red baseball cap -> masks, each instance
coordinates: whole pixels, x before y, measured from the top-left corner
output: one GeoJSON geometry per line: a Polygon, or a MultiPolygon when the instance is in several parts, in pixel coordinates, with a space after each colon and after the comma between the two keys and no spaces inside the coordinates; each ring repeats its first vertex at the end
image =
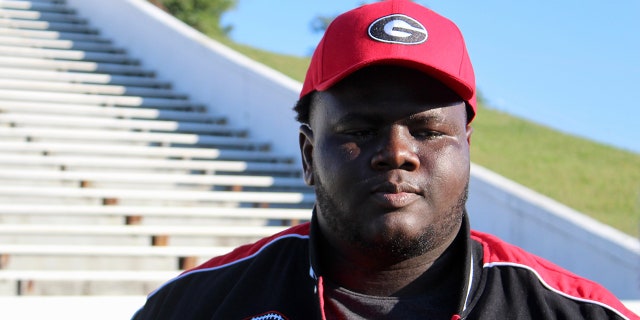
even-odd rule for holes
{"type": "Polygon", "coordinates": [[[476,115],[476,90],[474,73],[461,32],[453,22],[427,8],[408,0],[388,0],[362,6],[340,15],[330,24],[312,57],[300,95],[302,97],[313,91],[325,91],[352,73],[366,66],[383,64],[403,66],[419,70],[440,81],[459,95],[467,104],[472,112],[469,116],[470,122],[476,115]]]}

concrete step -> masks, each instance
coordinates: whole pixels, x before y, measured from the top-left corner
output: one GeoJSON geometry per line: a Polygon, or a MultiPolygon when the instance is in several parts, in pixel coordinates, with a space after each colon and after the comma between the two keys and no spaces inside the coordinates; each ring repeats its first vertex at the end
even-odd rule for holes
{"type": "Polygon", "coordinates": [[[95,155],[47,155],[49,156],[0,153],[0,164],[5,166],[62,167],[69,169],[92,168],[109,169],[149,170],[161,169],[169,172],[174,171],[195,170],[207,172],[226,173],[238,173],[296,177],[300,176],[300,168],[297,164],[248,161],[201,160],[188,160],[170,159],[107,157],[95,155]]]}
{"type": "MultiPolygon", "coordinates": [[[[41,11],[18,8],[9,8],[6,5],[0,6],[0,18],[9,19],[32,20],[55,22],[60,22],[80,24],[87,24],[87,19],[82,18],[72,12],[63,12],[41,11]]],[[[17,4],[17,0],[11,3],[17,4]]]]}
{"type": "Polygon", "coordinates": [[[4,314],[15,315],[20,315],[21,319],[45,319],[53,315],[57,315],[64,314],[65,320],[85,320],[89,318],[97,320],[130,319],[141,306],[145,304],[146,296],[152,290],[140,292],[140,294],[128,292],[118,294],[86,296],[86,290],[80,290],[72,295],[68,292],[59,296],[0,296],[0,305],[2,306],[4,314]]]}
{"type": "Polygon", "coordinates": [[[179,94],[171,90],[158,88],[135,87],[115,85],[91,84],[79,84],[64,82],[56,82],[33,80],[7,79],[3,79],[0,73],[0,89],[9,90],[19,90],[48,92],[71,93],[75,93],[97,95],[136,96],[147,98],[161,98],[186,100],[187,96],[183,94],[179,94]]]}
{"type": "Polygon", "coordinates": [[[193,110],[202,106],[195,104],[186,99],[176,99],[149,97],[131,96],[123,96],[99,94],[65,93],[30,90],[22,90],[0,89],[0,99],[4,100],[23,101],[58,103],[83,104],[91,105],[108,106],[140,107],[164,109],[193,110]]]}
{"type": "Polygon", "coordinates": [[[34,20],[18,20],[4,17],[0,17],[0,27],[4,28],[8,28],[32,30],[41,30],[65,32],[80,33],[91,34],[98,35],[98,30],[87,25],[88,24],[84,24],[65,22],[53,22],[34,20]]]}
{"type": "MultiPolygon", "coordinates": [[[[116,245],[98,244],[94,245],[60,244],[0,244],[0,251],[4,258],[4,271],[17,273],[0,274],[0,283],[15,277],[19,271],[38,271],[52,275],[61,272],[75,271],[80,272],[98,272],[106,270],[123,272],[138,271],[154,271],[158,270],[178,272],[186,268],[192,267],[213,257],[230,252],[235,247],[231,245],[191,246],[180,245],[176,246],[126,245],[116,245]]],[[[67,281],[73,280],[71,276],[67,276],[67,281]]],[[[257,239],[253,235],[251,239],[257,239]]],[[[48,275],[40,275],[41,278],[48,275]]]]}
{"type": "MultiPolygon", "coordinates": [[[[34,280],[28,280],[10,280],[0,281],[0,303],[8,297],[29,298],[60,298],[65,296],[108,297],[127,295],[139,295],[143,296],[147,294],[167,280],[163,281],[159,280],[153,281],[136,281],[120,280],[106,281],[98,279],[78,280],[80,281],[38,279],[34,280]]],[[[65,319],[86,319],[90,314],[86,310],[87,304],[79,308],[86,312],[77,311],[72,311],[75,315],[69,316],[69,311],[62,311],[61,307],[59,312],[51,313],[32,310],[15,313],[12,311],[2,313],[15,315],[20,314],[20,319],[35,319],[48,318],[43,314],[65,314],[65,319]]],[[[113,311],[101,312],[99,316],[90,317],[93,319],[127,319],[131,317],[136,310],[130,311],[128,315],[122,317],[114,316],[120,314],[125,315],[114,310],[113,311]]],[[[3,307],[3,310],[13,310],[13,306],[8,309],[3,307]]],[[[49,303],[49,311],[54,310],[49,303]]],[[[111,305],[112,308],[116,306],[111,305]]]]}
{"type": "Polygon", "coordinates": [[[29,198],[86,199],[160,200],[164,201],[191,202],[233,203],[262,204],[274,203],[289,204],[305,204],[314,203],[315,195],[311,193],[289,192],[249,192],[215,191],[159,190],[117,189],[61,188],[51,187],[19,186],[0,186],[0,197],[10,197],[17,202],[17,197],[29,199],[29,198]]]}
{"type": "Polygon", "coordinates": [[[29,47],[22,47],[6,45],[0,45],[0,56],[9,57],[34,58],[60,60],[101,62],[117,64],[132,65],[138,65],[139,61],[131,58],[129,55],[121,53],[99,52],[62,49],[33,48],[29,47]]]}
{"type": "Polygon", "coordinates": [[[71,270],[67,271],[49,270],[0,270],[0,281],[12,280],[15,281],[103,281],[160,281],[165,281],[179,275],[180,271],[152,271],[148,270],[136,271],[90,270],[71,270]]]}
{"type": "Polygon", "coordinates": [[[33,39],[25,37],[15,36],[4,36],[0,35],[0,45],[4,46],[25,47],[30,48],[51,49],[98,52],[117,53],[125,53],[124,49],[113,47],[110,43],[82,41],[50,39],[33,39]]]}
{"type": "Polygon", "coordinates": [[[197,123],[184,121],[125,119],[63,115],[40,114],[28,113],[0,113],[0,126],[3,125],[14,127],[39,127],[62,128],[117,129],[121,129],[133,131],[143,131],[183,133],[191,133],[207,135],[215,135],[235,137],[246,137],[247,133],[247,129],[236,129],[223,124],[197,123]]]}
{"type": "MultiPolygon", "coordinates": [[[[226,247],[237,246],[256,241],[260,238],[256,235],[241,235],[217,236],[205,233],[192,235],[176,234],[171,235],[163,234],[155,234],[112,232],[93,234],[66,232],[62,230],[58,232],[31,232],[27,229],[22,232],[8,232],[8,234],[0,234],[0,240],[2,244],[22,245],[73,246],[80,243],[84,246],[103,246],[141,248],[165,246],[176,247],[182,247],[191,246],[200,248],[213,247],[226,247]]],[[[77,256],[44,254],[39,255],[27,254],[14,255],[4,254],[3,269],[19,270],[35,268],[33,267],[61,270],[78,269],[91,270],[107,268],[122,269],[175,269],[177,265],[177,258],[184,257],[185,252],[180,255],[153,256],[144,254],[138,257],[131,257],[120,254],[119,260],[123,262],[122,266],[114,265],[112,261],[102,261],[102,264],[91,260],[92,255],[75,255],[77,256]],[[68,263],[73,260],[77,260],[78,264],[68,263]]],[[[232,227],[232,225],[209,223],[202,223],[203,226],[209,225],[226,226],[232,227]]],[[[126,225],[106,225],[103,227],[126,227],[126,225]]],[[[91,222],[85,225],[96,226],[100,223],[91,222]]],[[[183,225],[176,220],[173,225],[183,225]]],[[[37,220],[30,225],[38,226],[37,220]]],[[[63,223],[52,225],[63,227],[63,223]]],[[[167,231],[161,228],[156,231],[167,231]]],[[[7,227],[14,224],[6,223],[7,227]]]]}
{"type": "Polygon", "coordinates": [[[10,141],[0,141],[0,154],[11,154],[37,156],[95,156],[99,155],[105,158],[116,158],[131,159],[138,158],[142,161],[160,158],[167,158],[176,160],[238,160],[251,162],[278,163],[286,164],[293,169],[292,164],[296,162],[290,157],[265,151],[225,150],[209,148],[170,147],[150,146],[131,146],[116,144],[77,143],[61,142],[40,142],[10,141]]]}
{"type": "MultiPolygon", "coordinates": [[[[68,282],[72,283],[95,282],[99,282],[114,283],[118,282],[137,283],[153,283],[152,285],[157,286],[179,275],[181,271],[127,270],[67,270],[63,271],[57,270],[0,270],[0,283],[7,282],[13,282],[12,286],[16,288],[15,295],[18,296],[40,295],[48,290],[40,287],[50,285],[51,282],[68,282]]],[[[130,289],[124,290],[119,294],[127,294],[130,289]]]]}
{"type": "Polygon", "coordinates": [[[116,256],[135,257],[153,256],[160,257],[206,256],[210,257],[230,252],[233,248],[231,247],[190,247],[168,246],[120,246],[98,245],[85,246],[81,245],[18,245],[0,244],[0,252],[10,255],[54,256],[62,255],[71,256],[85,256],[118,257],[116,256]]]}
{"type": "Polygon", "coordinates": [[[151,77],[139,76],[122,76],[103,73],[69,72],[47,70],[11,68],[12,67],[0,67],[0,78],[5,79],[35,80],[42,81],[70,83],[100,84],[109,85],[115,85],[135,87],[146,87],[164,89],[171,89],[171,84],[156,79],[151,77]]]}
{"type": "Polygon", "coordinates": [[[49,205],[23,204],[0,204],[0,211],[5,216],[33,217],[40,216],[55,218],[60,218],[63,222],[70,217],[114,217],[138,216],[143,219],[152,218],[177,218],[181,219],[196,218],[205,218],[210,219],[214,218],[239,221],[252,219],[307,220],[311,219],[311,209],[269,208],[210,207],[178,206],[124,206],[120,205],[100,206],[87,206],[49,205]]]}
{"type": "Polygon", "coordinates": [[[38,169],[0,168],[0,181],[6,182],[13,181],[29,182],[34,185],[46,181],[70,181],[92,186],[102,183],[117,183],[129,187],[143,187],[149,184],[175,184],[205,186],[209,187],[218,186],[232,187],[287,188],[296,188],[309,190],[301,178],[293,178],[262,176],[214,175],[193,174],[139,173],[111,171],[110,172],[81,170],[67,171],[38,169]]]}
{"type": "Polygon", "coordinates": [[[0,233],[3,237],[12,235],[27,236],[53,235],[70,237],[75,236],[83,236],[87,235],[94,236],[149,236],[160,235],[164,236],[201,237],[233,237],[260,238],[269,236],[285,230],[288,227],[262,226],[187,226],[115,225],[54,225],[50,224],[46,225],[24,224],[0,224],[0,233]]]}
{"type": "Polygon", "coordinates": [[[33,58],[11,57],[0,56],[0,67],[19,68],[41,70],[71,71],[76,72],[92,72],[119,75],[152,77],[156,75],[151,71],[146,70],[140,66],[132,65],[83,61],[74,61],[54,60],[33,58]]]}
{"type": "Polygon", "coordinates": [[[193,122],[220,124],[226,123],[226,118],[222,117],[218,117],[200,112],[175,110],[159,110],[151,108],[122,107],[116,106],[105,106],[89,105],[65,103],[29,102],[0,99],[0,111],[5,112],[15,112],[53,114],[64,115],[70,115],[127,119],[148,119],[169,120],[193,122]]]}
{"type": "Polygon", "coordinates": [[[251,150],[267,150],[269,147],[269,142],[256,140],[243,137],[223,136],[183,133],[145,132],[137,132],[121,130],[108,130],[76,128],[71,129],[65,128],[43,127],[0,127],[0,137],[6,138],[35,140],[40,141],[66,140],[73,141],[82,141],[87,142],[91,141],[113,143],[117,142],[130,143],[148,143],[166,145],[187,145],[204,147],[209,146],[220,148],[225,148],[251,150]]]}
{"type": "Polygon", "coordinates": [[[30,80],[67,83],[100,84],[109,85],[117,85],[133,87],[146,87],[162,89],[170,89],[171,85],[167,82],[164,82],[151,77],[139,76],[122,76],[103,73],[68,72],[47,70],[11,68],[12,67],[0,67],[0,78],[7,79],[30,80]]]}
{"type": "Polygon", "coordinates": [[[74,41],[93,42],[106,44],[110,44],[111,40],[100,37],[97,33],[93,32],[94,33],[71,32],[47,30],[41,30],[19,29],[9,26],[7,21],[4,21],[4,25],[0,23],[0,35],[35,39],[60,39],[74,41]]]}
{"type": "Polygon", "coordinates": [[[28,10],[46,12],[71,13],[75,13],[75,10],[72,9],[61,3],[51,2],[29,1],[18,1],[2,0],[0,3],[0,8],[11,9],[28,10]]]}

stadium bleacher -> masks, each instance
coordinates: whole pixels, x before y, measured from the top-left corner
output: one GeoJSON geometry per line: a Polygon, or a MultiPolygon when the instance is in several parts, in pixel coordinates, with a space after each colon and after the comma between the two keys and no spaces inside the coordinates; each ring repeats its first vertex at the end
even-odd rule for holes
{"type": "Polygon", "coordinates": [[[204,112],[209,106],[192,103],[187,95],[174,91],[170,83],[160,80],[137,59],[102,36],[86,19],[59,0],[0,1],[0,295],[5,297],[78,296],[144,296],[161,283],[208,258],[230,251],[233,247],[279,231],[288,226],[309,219],[314,194],[302,181],[299,168],[293,160],[270,151],[269,141],[254,140],[247,129],[229,126],[223,114],[213,115],[204,112]]]}

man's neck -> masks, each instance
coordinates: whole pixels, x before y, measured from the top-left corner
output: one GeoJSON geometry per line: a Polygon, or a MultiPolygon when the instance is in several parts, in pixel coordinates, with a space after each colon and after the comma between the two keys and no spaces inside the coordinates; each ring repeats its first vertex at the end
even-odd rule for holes
{"type": "Polygon", "coordinates": [[[426,294],[430,291],[456,290],[460,287],[454,283],[459,276],[458,270],[462,271],[464,263],[464,254],[460,254],[461,246],[454,236],[446,247],[431,251],[419,256],[407,259],[385,263],[386,259],[378,255],[368,256],[361,252],[349,254],[339,253],[325,241],[322,246],[321,257],[325,277],[338,286],[363,294],[377,296],[392,296],[403,297],[426,294]]]}

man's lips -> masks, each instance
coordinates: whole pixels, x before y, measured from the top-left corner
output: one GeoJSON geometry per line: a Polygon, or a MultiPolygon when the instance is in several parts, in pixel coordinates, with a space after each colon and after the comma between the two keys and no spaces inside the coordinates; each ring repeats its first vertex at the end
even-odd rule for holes
{"type": "Polygon", "coordinates": [[[372,196],[374,200],[384,207],[391,208],[402,208],[412,203],[422,197],[420,189],[410,184],[404,183],[398,184],[386,182],[377,186],[372,191],[372,196]]]}

